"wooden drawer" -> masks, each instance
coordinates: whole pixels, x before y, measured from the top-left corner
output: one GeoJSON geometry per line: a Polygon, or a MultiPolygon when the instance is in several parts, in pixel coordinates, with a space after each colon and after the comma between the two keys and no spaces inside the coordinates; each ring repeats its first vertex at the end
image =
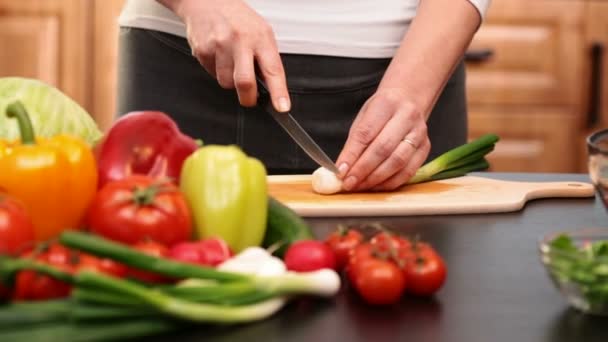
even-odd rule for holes
{"type": "Polygon", "coordinates": [[[501,139],[497,144],[495,149],[488,157],[492,171],[505,172],[575,172],[577,168],[577,153],[580,153],[576,117],[560,108],[534,107],[518,107],[470,107],[469,112],[469,135],[471,139],[487,133],[494,133],[499,135],[501,139]]]}
{"type": "Polygon", "coordinates": [[[581,95],[580,87],[584,81],[581,70],[585,57],[583,34],[584,2],[568,0],[494,0],[487,18],[477,33],[470,47],[467,60],[467,86],[470,104],[564,104],[575,105],[579,103],[581,95]],[[484,57],[484,52],[492,54],[484,57]]]}

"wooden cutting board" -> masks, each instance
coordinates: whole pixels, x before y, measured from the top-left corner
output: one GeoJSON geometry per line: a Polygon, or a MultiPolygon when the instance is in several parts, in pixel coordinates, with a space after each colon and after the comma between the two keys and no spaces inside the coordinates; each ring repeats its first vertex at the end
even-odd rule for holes
{"type": "Polygon", "coordinates": [[[527,201],[540,198],[577,197],[594,197],[594,188],[591,183],[577,182],[527,182],[499,180],[475,176],[468,176],[405,186],[393,192],[373,193],[349,193],[329,195],[320,195],[312,192],[310,175],[273,175],[268,177],[269,193],[304,217],[355,216],[397,216],[487,213],[518,211],[524,207],[527,201]]]}

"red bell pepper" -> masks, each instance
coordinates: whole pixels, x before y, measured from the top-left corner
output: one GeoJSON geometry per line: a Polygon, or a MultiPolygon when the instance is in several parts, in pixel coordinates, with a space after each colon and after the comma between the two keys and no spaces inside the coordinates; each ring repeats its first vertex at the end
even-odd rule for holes
{"type": "Polygon", "coordinates": [[[95,147],[95,154],[97,159],[99,176],[99,188],[103,187],[107,182],[122,179],[134,174],[142,174],[160,178],[168,178],[178,184],[183,161],[202,144],[201,140],[196,140],[182,133],[176,123],[165,113],[158,111],[135,111],[128,113],[116,120],[102,139],[95,147]]]}

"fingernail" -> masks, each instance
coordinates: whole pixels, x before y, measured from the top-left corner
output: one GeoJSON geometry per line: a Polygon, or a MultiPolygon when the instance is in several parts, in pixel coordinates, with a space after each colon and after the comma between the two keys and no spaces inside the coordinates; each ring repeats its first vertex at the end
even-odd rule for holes
{"type": "Polygon", "coordinates": [[[284,97],[282,97],[278,99],[278,108],[280,112],[286,112],[290,110],[290,105],[288,99],[284,97]]]}
{"type": "Polygon", "coordinates": [[[344,189],[348,191],[352,189],[356,185],[357,181],[357,178],[354,176],[350,176],[344,181],[343,185],[344,189]]]}
{"type": "Polygon", "coordinates": [[[348,165],[345,163],[341,163],[339,167],[338,166],[339,176],[341,177],[345,176],[345,175],[348,170],[348,165]]]}

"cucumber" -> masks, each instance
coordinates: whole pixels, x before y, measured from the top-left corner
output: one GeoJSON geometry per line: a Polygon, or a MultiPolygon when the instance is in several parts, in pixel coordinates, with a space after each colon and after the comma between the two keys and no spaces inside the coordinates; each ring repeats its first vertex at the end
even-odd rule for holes
{"type": "Polygon", "coordinates": [[[273,253],[282,258],[288,247],[293,243],[300,240],[314,239],[314,236],[309,225],[293,210],[271,196],[269,196],[267,225],[264,240],[262,244],[265,249],[280,242],[281,246],[273,253]]]}

